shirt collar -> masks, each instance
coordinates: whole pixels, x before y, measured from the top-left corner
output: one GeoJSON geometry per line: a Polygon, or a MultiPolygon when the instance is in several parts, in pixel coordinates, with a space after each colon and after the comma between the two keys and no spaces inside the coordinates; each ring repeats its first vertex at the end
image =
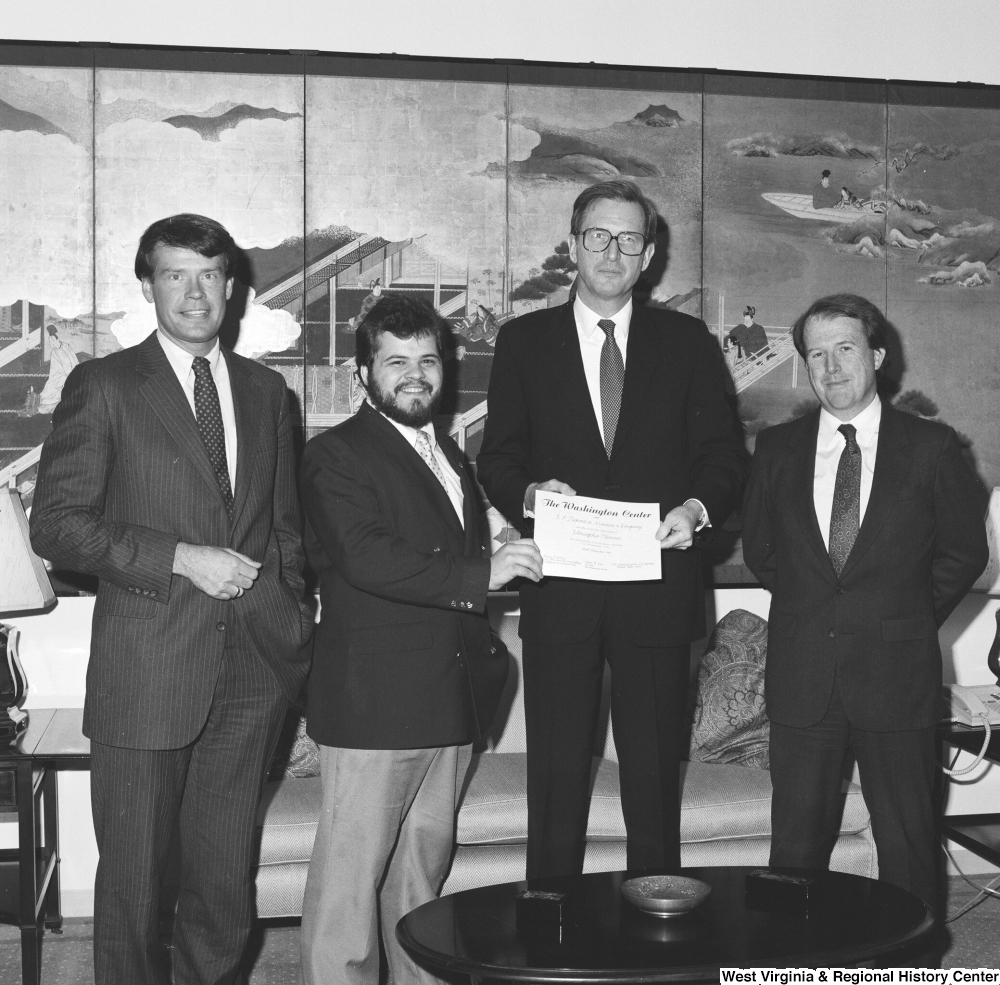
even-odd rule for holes
{"type": "MultiPolygon", "coordinates": [[[[381,411],[375,411],[378,413],[399,432],[403,435],[412,447],[416,447],[416,437],[419,431],[428,435],[432,449],[436,448],[437,444],[433,421],[428,422],[426,425],[418,429],[400,423],[394,420],[381,411]]],[[[371,403],[366,397],[366,401],[374,410],[375,408],[371,403]]]]}
{"type": "MultiPolygon", "coordinates": [[[[191,371],[194,357],[191,353],[181,347],[161,330],[157,329],[156,335],[161,347],[176,375],[183,381],[191,371]]],[[[216,338],[214,346],[207,356],[213,376],[216,375],[221,354],[221,350],[218,338],[216,338]]]]}
{"type": "Polygon", "coordinates": [[[825,408],[821,408],[820,423],[820,437],[828,437],[837,432],[840,426],[845,423],[851,424],[856,428],[858,436],[862,441],[870,440],[879,430],[882,406],[880,399],[877,394],[866,408],[849,421],[843,422],[828,412],[825,408]]]}
{"type": "MultiPolygon", "coordinates": [[[[596,332],[603,335],[603,330],[598,328],[598,322],[606,317],[598,314],[588,307],[577,294],[574,303],[574,314],[576,322],[584,336],[589,341],[596,332]]],[[[623,340],[627,338],[633,307],[633,301],[630,295],[625,305],[611,317],[616,326],[616,338],[623,340]]]]}

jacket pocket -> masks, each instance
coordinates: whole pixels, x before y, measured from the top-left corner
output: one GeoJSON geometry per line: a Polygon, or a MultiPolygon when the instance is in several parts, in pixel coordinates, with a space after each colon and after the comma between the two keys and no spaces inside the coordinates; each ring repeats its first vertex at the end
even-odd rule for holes
{"type": "Polygon", "coordinates": [[[926,639],[937,634],[937,627],[933,618],[927,615],[918,615],[909,617],[886,619],[881,620],[882,637],[885,642],[891,642],[926,639]]]}
{"type": "Polygon", "coordinates": [[[112,617],[148,620],[157,615],[159,611],[165,608],[163,604],[150,598],[120,591],[99,594],[95,603],[94,618],[112,617]]]}
{"type": "Polygon", "coordinates": [[[410,623],[356,628],[352,633],[350,648],[352,652],[359,654],[389,653],[427,649],[431,647],[433,642],[433,633],[427,624],[418,622],[410,623]]]}

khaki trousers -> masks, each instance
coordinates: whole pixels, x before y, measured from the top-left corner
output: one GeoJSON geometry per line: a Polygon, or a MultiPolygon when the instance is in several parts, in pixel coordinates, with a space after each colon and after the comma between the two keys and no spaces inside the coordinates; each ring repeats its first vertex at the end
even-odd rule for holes
{"type": "Polygon", "coordinates": [[[439,980],[413,962],[396,941],[395,924],[410,910],[438,896],[450,864],[454,841],[457,798],[471,759],[471,745],[409,750],[369,750],[319,746],[323,799],[303,904],[301,944],[302,972],[305,985],[379,985],[379,927],[393,985],[431,985],[439,980]]]}

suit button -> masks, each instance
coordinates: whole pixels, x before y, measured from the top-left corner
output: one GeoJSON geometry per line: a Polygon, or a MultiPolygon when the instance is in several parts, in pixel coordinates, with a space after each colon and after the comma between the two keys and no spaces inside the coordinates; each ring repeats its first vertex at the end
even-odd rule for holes
{"type": "Polygon", "coordinates": [[[846,593],[846,589],[842,586],[837,586],[836,590],[836,594],[840,595],[844,595],[846,593]]]}
{"type": "Polygon", "coordinates": [[[457,602],[454,600],[452,600],[451,603],[451,607],[455,607],[457,606],[457,602]]]}
{"type": "Polygon", "coordinates": [[[432,548],[432,552],[437,553],[441,551],[441,547],[440,546],[436,546],[432,548]]]}
{"type": "Polygon", "coordinates": [[[835,630],[831,629],[829,632],[829,637],[831,638],[835,638],[836,634],[835,630]]]}
{"type": "Polygon", "coordinates": [[[226,624],[221,621],[217,623],[217,630],[221,632],[225,631],[226,627],[226,624]]]}
{"type": "Polygon", "coordinates": [[[157,594],[158,593],[154,590],[151,590],[149,593],[151,597],[155,597],[157,594]]]}

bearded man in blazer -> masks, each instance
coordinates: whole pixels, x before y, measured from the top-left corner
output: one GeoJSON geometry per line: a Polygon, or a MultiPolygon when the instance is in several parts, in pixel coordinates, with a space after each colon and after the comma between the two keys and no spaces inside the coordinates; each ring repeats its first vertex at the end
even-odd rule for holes
{"type": "Polygon", "coordinates": [[[230,234],[213,219],[185,213],[152,223],[141,238],[134,267],[145,297],[154,306],[158,330],[138,345],[81,365],[69,376],[42,452],[31,519],[32,543],[41,557],[98,577],[83,729],[91,741],[93,814],[100,856],[95,887],[94,950],[96,983],[168,985],[171,972],[158,933],[160,887],[172,830],[179,823],[182,861],[173,942],[173,982],[185,985],[234,982],[253,913],[253,851],[256,802],[289,698],[298,695],[308,667],[299,651],[312,628],[312,616],[303,602],[302,552],[287,391],[279,373],[220,348],[218,337],[239,254],[230,234]]]}
{"type": "Polygon", "coordinates": [[[368,397],[353,418],[307,442],[301,469],[307,556],[320,578],[322,610],[308,690],[307,729],[320,748],[323,801],[307,882],[302,921],[302,963],[305,985],[377,985],[379,978],[379,923],[391,980],[397,985],[438,981],[412,961],[395,939],[395,925],[407,912],[439,894],[453,849],[456,799],[470,761],[471,743],[489,729],[509,669],[506,651],[493,645],[485,609],[487,593],[515,577],[540,578],[542,560],[530,539],[507,545],[490,559],[484,548],[482,518],[472,480],[455,442],[431,423],[442,389],[447,324],[424,302],[387,292],[368,312],[356,333],[356,365],[368,397]]]}
{"type": "Polygon", "coordinates": [[[745,452],[726,395],[720,348],[701,321],[678,312],[633,306],[632,289],[653,256],[657,211],[632,182],[613,181],[588,187],[574,202],[569,251],[578,268],[575,300],[563,306],[529,313],[500,328],[488,392],[489,412],[476,470],[490,502],[523,531],[529,529],[536,489],[622,501],[659,503],[663,520],[656,534],[662,545],[662,577],[656,581],[615,583],[548,577],[521,590],[528,795],[528,877],[579,873],[583,865],[593,749],[605,659],[612,669],[612,722],[618,755],[629,868],[676,869],[679,865],[679,763],[682,758],[690,642],[705,634],[705,604],[700,551],[690,549],[700,528],[725,521],[743,492],[745,452]]]}
{"type": "Polygon", "coordinates": [[[988,559],[983,496],[952,428],[898,411],[877,395],[877,373],[884,363],[888,328],[880,309],[862,297],[843,293],[819,299],[796,321],[792,334],[821,407],[806,416],[759,433],[743,513],[744,554],[747,565],[772,594],[764,697],[770,722],[770,769],[773,786],[771,865],[826,868],[841,823],[843,769],[848,752],[856,758],[877,849],[880,878],[916,894],[933,906],[938,902],[937,873],[935,726],[940,717],[941,661],[937,631],[984,568],[988,559]]]}

